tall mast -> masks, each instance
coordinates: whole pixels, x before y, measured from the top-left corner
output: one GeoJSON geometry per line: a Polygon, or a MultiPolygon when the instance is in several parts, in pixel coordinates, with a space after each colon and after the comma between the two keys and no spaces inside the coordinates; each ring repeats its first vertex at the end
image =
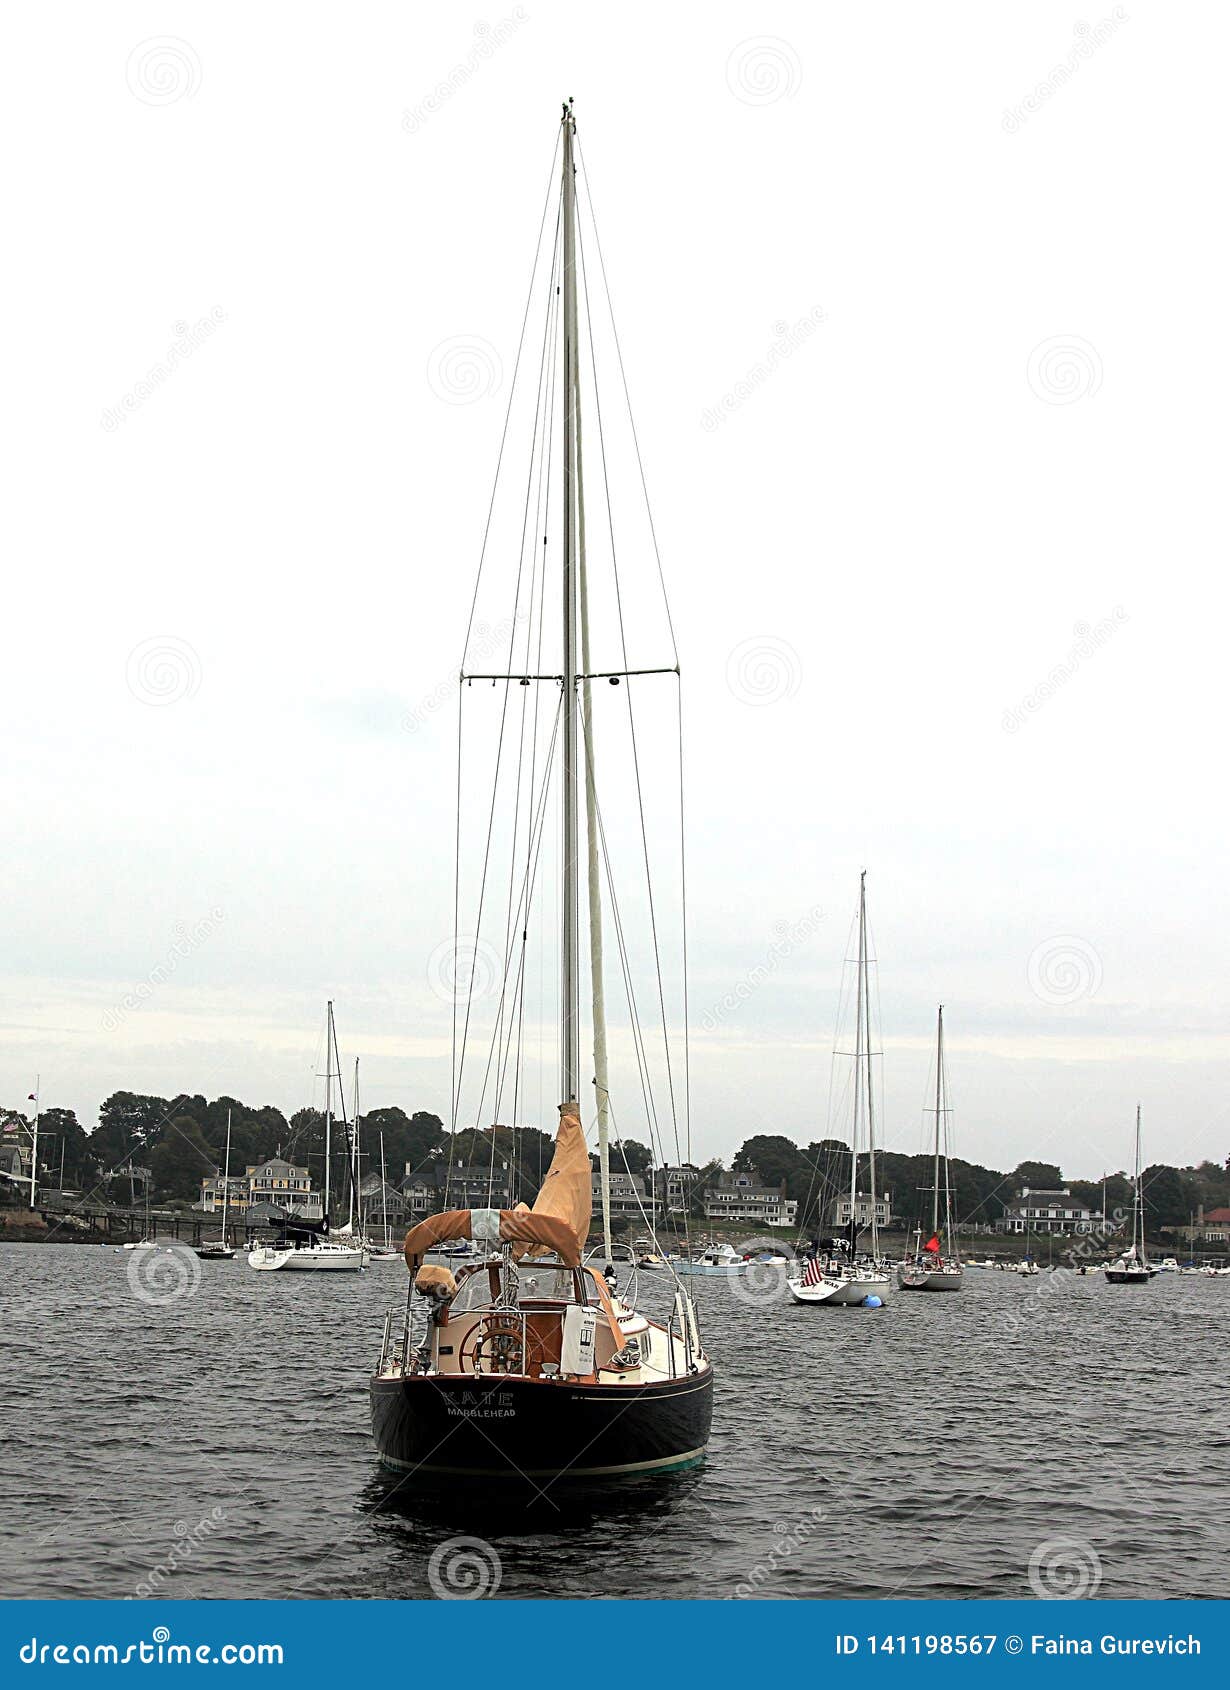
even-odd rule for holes
{"type": "MultiPolygon", "coordinates": [[[[362,1232],[362,1220],[358,1199],[359,1159],[358,1119],[359,1099],[359,1057],[355,1058],[352,1141],[350,1146],[349,1169],[348,1227],[352,1227],[356,1218],[360,1220],[360,1228],[362,1232]]],[[[339,1056],[339,1083],[340,1081],[340,1054],[339,1056]]]]}
{"type": "Polygon", "coordinates": [[[1142,1262],[1144,1258],[1144,1235],[1141,1184],[1141,1107],[1138,1102],[1136,1115],[1133,1244],[1142,1262]]]}
{"type": "Polygon", "coordinates": [[[942,1018],[943,1008],[942,1004],[938,1007],[937,1028],[937,1049],[935,1127],[933,1193],[933,1216],[932,1237],[938,1237],[939,1217],[940,1132],[942,1100],[943,1026],[942,1018]]]}
{"type": "Polygon", "coordinates": [[[871,1252],[873,1258],[878,1258],[878,1224],[876,1214],[876,1176],[870,1002],[870,986],[868,970],[865,888],[866,871],[862,871],[860,878],[860,964],[863,975],[863,1002],[866,1034],[865,1051],[866,1073],[866,1102],[868,1129],[868,1151],[871,1252]]]}
{"type": "Polygon", "coordinates": [[[576,427],[578,342],[575,249],[575,172],[573,160],[574,122],[570,102],[563,107],[562,182],[563,359],[564,365],[562,389],[564,450],[563,480],[563,721],[562,725],[563,877],[561,982],[561,1101],[567,1103],[579,1099],[579,948],[577,754],[577,524],[576,427]]]}
{"type": "Polygon", "coordinates": [[[333,1023],[333,1009],[332,1000],[328,1000],[327,1007],[326,1047],[326,1085],[323,1217],[326,1223],[329,1215],[330,1195],[331,1130],[332,1100],[331,1082],[332,1078],[333,1023]]]}
{"type": "Polygon", "coordinates": [[[30,1180],[30,1210],[35,1210],[37,1185],[39,1124],[41,1105],[41,1074],[36,1077],[36,1091],[34,1095],[36,1106],[33,1123],[30,1180]]]}
{"type": "Polygon", "coordinates": [[[859,949],[856,973],[856,1049],[854,1055],[854,1104],[851,1143],[851,1228],[850,1245],[852,1254],[857,1224],[857,1174],[862,1087],[863,985],[863,969],[862,946],[863,938],[862,915],[862,880],[860,880],[859,949]]]}
{"type": "MultiPolygon", "coordinates": [[[[594,1080],[596,1099],[602,1220],[605,1259],[610,1262],[612,1251],[610,1195],[608,1065],[603,968],[603,931],[592,710],[590,641],[583,463],[582,416],[578,397],[569,412],[575,431],[577,542],[577,575],[581,670],[580,696],[585,772],[585,791],[590,974],[593,1040],[594,1080]]],[[[579,372],[573,362],[573,396],[579,396],[579,372]]]]}
{"type": "Polygon", "coordinates": [[[389,1246],[389,1233],[387,1209],[387,1182],[383,1132],[379,1133],[381,1177],[383,1241],[386,1250],[389,1246]]]}
{"type": "Polygon", "coordinates": [[[227,1236],[229,1186],[229,1164],[230,1156],[232,1111],[228,1108],[227,1128],[224,1161],[224,1179],[222,1221],[222,1244],[225,1249],[227,1236]]]}

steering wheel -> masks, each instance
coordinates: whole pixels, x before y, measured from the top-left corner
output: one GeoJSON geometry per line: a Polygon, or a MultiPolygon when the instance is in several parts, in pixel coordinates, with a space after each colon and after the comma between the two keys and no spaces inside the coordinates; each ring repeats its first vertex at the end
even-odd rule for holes
{"type": "MultiPolygon", "coordinates": [[[[498,1311],[486,1315],[472,1326],[459,1347],[458,1365],[463,1372],[469,1360],[475,1372],[482,1372],[484,1360],[490,1373],[523,1374],[528,1371],[522,1338],[522,1318],[516,1314],[498,1311]]],[[[545,1356],[545,1347],[540,1339],[530,1333],[531,1354],[530,1361],[541,1364],[545,1356]]]]}

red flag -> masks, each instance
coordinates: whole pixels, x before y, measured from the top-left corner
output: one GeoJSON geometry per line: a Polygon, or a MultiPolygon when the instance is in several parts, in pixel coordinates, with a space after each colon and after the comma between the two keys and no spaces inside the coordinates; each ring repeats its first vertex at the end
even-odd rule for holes
{"type": "Polygon", "coordinates": [[[33,1101],[37,1101],[37,1094],[28,1094],[28,1100],[33,1101]]]}
{"type": "Polygon", "coordinates": [[[926,1243],[923,1247],[925,1253],[940,1253],[940,1241],[937,1235],[933,1235],[926,1243]]]}

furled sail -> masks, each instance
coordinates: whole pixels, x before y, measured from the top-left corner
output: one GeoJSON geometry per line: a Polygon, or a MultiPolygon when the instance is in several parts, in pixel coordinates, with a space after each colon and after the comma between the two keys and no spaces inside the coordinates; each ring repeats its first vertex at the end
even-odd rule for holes
{"type": "Polygon", "coordinates": [[[560,1106],[560,1122],[552,1161],[530,1212],[536,1216],[547,1216],[564,1222],[576,1240],[578,1249],[583,1248],[589,1230],[592,1213],[592,1168],[576,1101],[569,1101],[560,1106]]]}

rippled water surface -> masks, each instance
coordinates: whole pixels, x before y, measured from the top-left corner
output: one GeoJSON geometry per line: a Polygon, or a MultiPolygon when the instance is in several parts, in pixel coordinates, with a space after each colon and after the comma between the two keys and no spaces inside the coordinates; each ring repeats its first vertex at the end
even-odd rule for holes
{"type": "MultiPolygon", "coordinates": [[[[242,1263],[201,1264],[198,1289],[160,1306],[133,1293],[131,1253],[86,1246],[0,1246],[5,1438],[0,1448],[0,1576],[7,1597],[403,1597],[432,1595],[429,1564],[495,1585],[500,1597],[1031,1596],[1031,1580],[1070,1581],[1104,1597],[1224,1597],[1230,1593],[1230,1424],[1226,1395],[1230,1281],[1160,1276],[1146,1289],[1108,1287],[1099,1275],[1022,1278],[972,1269],[959,1296],[900,1294],[883,1311],[801,1309],[771,1294],[753,1304],[719,1281],[695,1282],[704,1335],[717,1367],[714,1433],[706,1463],[696,1471],[611,1492],[510,1505],[417,1495],[411,1483],[380,1476],[369,1435],[367,1383],[386,1309],[404,1298],[405,1270],[396,1262],[358,1276],[259,1274],[242,1263]],[[444,1558],[443,1546],[463,1534],[483,1541],[444,1558]]],[[[644,1276],[641,1300],[652,1312],[666,1303],[667,1284],[644,1276]]]]}

